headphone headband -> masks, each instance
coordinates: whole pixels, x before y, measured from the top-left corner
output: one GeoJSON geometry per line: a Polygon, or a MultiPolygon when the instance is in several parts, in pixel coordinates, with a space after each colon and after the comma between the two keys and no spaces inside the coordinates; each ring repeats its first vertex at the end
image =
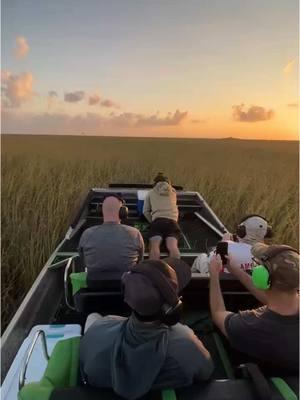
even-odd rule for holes
{"type": "Polygon", "coordinates": [[[253,217],[258,217],[264,220],[267,224],[267,229],[264,238],[268,238],[272,237],[273,233],[272,230],[272,226],[270,225],[268,220],[264,217],[258,214],[249,214],[242,219],[237,226],[237,228],[236,232],[238,237],[243,238],[247,235],[246,227],[244,223],[249,219],[253,217]]]}
{"type": "Polygon", "coordinates": [[[128,217],[129,211],[126,205],[126,203],[124,199],[122,198],[121,194],[117,193],[105,193],[102,200],[102,205],[100,204],[98,205],[97,210],[100,213],[102,213],[102,207],[104,202],[106,198],[111,197],[113,197],[117,199],[121,202],[121,206],[119,212],[120,221],[121,220],[126,220],[128,217]]]}
{"type": "Polygon", "coordinates": [[[257,217],[261,218],[269,224],[269,221],[264,217],[258,214],[250,214],[248,215],[247,215],[241,220],[240,221],[238,224],[239,225],[246,221],[247,220],[253,217],[257,217]]]}
{"type": "Polygon", "coordinates": [[[103,205],[103,201],[104,202],[106,198],[113,197],[119,200],[122,204],[123,205],[125,204],[125,200],[122,198],[121,194],[117,193],[108,193],[106,194],[105,194],[103,198],[102,203],[103,205]]]}

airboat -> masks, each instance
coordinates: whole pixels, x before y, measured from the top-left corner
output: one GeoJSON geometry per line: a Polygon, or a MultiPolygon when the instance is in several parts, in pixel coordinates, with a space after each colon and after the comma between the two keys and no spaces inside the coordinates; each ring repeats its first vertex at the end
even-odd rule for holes
{"type": "MultiPolygon", "coordinates": [[[[118,193],[123,197],[129,210],[128,219],[122,222],[140,229],[146,245],[145,259],[148,257],[147,246],[147,231],[149,226],[142,213],[144,197],[152,185],[142,184],[112,184],[107,188],[94,188],[89,191],[65,235],[44,266],[2,336],[1,349],[2,360],[1,377],[2,382],[1,393],[2,400],[117,400],[121,398],[111,390],[94,388],[85,385],[80,381],[79,366],[79,343],[87,315],[92,312],[99,312],[103,314],[129,315],[129,310],[123,302],[119,280],[109,281],[90,282],[78,255],[77,248],[82,233],[86,228],[102,223],[102,215],[97,211],[108,193],[118,193]]],[[[268,371],[249,361],[246,356],[242,359],[229,348],[227,343],[210,320],[208,299],[209,279],[193,273],[191,282],[183,291],[184,310],[182,322],[190,326],[201,339],[210,352],[215,363],[215,371],[210,381],[175,390],[171,388],[158,392],[150,391],[142,400],[258,400],[298,399],[298,376],[288,376],[282,371],[268,371]]],[[[179,244],[182,259],[191,265],[197,256],[215,246],[227,229],[204,199],[198,192],[186,191],[181,186],[175,186],[179,211],[179,223],[182,233],[179,244]]],[[[229,274],[222,274],[220,279],[222,291],[228,308],[233,311],[257,305],[256,300],[229,274]]],[[[168,254],[163,252],[162,257],[168,254]]]]}

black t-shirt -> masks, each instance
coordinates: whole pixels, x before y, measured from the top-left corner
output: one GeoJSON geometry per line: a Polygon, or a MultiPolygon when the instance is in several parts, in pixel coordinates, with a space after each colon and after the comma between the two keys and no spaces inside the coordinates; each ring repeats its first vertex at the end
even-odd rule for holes
{"type": "Polygon", "coordinates": [[[262,307],[254,310],[242,311],[238,313],[233,313],[227,316],[225,320],[225,329],[232,347],[240,351],[258,359],[288,370],[297,372],[299,369],[299,314],[288,316],[284,316],[276,313],[268,309],[266,305],[262,307]]]}

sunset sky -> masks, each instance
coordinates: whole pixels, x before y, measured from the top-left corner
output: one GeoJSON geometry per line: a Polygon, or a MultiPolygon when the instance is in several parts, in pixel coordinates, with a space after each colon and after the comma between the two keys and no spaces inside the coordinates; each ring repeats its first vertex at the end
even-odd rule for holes
{"type": "Polygon", "coordinates": [[[2,133],[64,134],[192,137],[234,137],[256,139],[298,139],[298,0],[292,0],[51,0],[2,0],[2,133]]]}

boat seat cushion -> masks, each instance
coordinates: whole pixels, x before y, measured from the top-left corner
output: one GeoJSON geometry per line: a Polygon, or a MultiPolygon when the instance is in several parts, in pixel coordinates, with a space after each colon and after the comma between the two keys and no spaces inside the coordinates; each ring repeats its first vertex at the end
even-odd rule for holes
{"type": "MultiPolygon", "coordinates": [[[[156,391],[150,392],[141,398],[143,400],[167,400],[165,399],[183,400],[258,400],[258,395],[251,380],[241,379],[237,379],[235,380],[218,380],[201,383],[173,391],[168,390],[160,392],[156,391]]],[[[65,400],[69,399],[76,400],[121,400],[122,398],[116,394],[110,389],[103,389],[93,388],[86,386],[88,387],[79,387],[62,389],[58,389],[53,392],[49,400],[65,400]]],[[[278,390],[270,382],[270,396],[269,400],[283,400],[278,390]]]]}
{"type": "Polygon", "coordinates": [[[50,397],[53,389],[58,388],[71,387],[76,386],[78,382],[79,360],[79,351],[80,337],[74,337],[60,341],[55,346],[48,362],[48,364],[44,374],[40,382],[27,384],[21,390],[18,394],[18,400],[48,400],[50,397]]]}
{"type": "Polygon", "coordinates": [[[73,296],[79,291],[88,287],[87,282],[87,272],[79,272],[77,273],[71,273],[70,275],[70,279],[72,287],[72,294],[73,296]]]}

